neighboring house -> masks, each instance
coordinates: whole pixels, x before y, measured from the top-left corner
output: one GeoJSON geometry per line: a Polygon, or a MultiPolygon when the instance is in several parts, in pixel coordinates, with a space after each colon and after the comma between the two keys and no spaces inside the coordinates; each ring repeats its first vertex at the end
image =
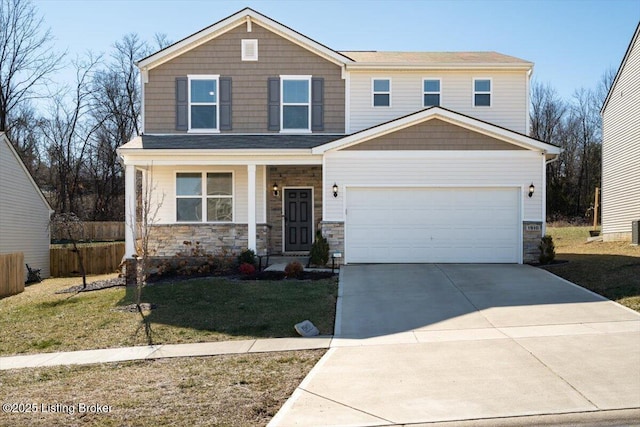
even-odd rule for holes
{"type": "Polygon", "coordinates": [[[632,221],[640,221],[640,23],[634,34],[601,110],[603,129],[602,156],[602,234],[604,240],[630,240],[632,232],[632,221]]]}
{"type": "MultiPolygon", "coordinates": [[[[558,155],[559,148],[526,136],[528,128],[529,83],[533,63],[494,52],[456,53],[337,52],[251,9],[247,8],[138,62],[144,87],[143,134],[118,149],[126,170],[127,222],[135,223],[136,169],[152,173],[155,197],[163,198],[152,237],[158,256],[171,256],[183,249],[183,241],[198,241],[210,251],[238,252],[247,247],[262,253],[305,253],[310,249],[316,230],[321,230],[333,251],[340,251],[346,263],[383,262],[494,262],[519,263],[536,260],[545,221],[545,163],[558,155]]],[[[127,257],[135,255],[134,227],[127,227],[127,257]]]]}
{"type": "MultiPolygon", "coordinates": [[[[50,242],[49,219],[53,211],[12,145],[4,133],[0,133],[0,254],[24,252],[24,262],[34,269],[40,269],[42,278],[49,276],[49,259],[50,242]]],[[[25,279],[28,272],[25,266],[25,279]]]]}

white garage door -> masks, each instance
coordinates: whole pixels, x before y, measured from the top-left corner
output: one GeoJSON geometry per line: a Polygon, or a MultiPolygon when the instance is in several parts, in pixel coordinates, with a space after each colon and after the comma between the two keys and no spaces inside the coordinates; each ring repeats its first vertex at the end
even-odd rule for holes
{"type": "Polygon", "coordinates": [[[519,263],[522,250],[520,243],[520,191],[516,188],[348,188],[346,194],[347,204],[345,238],[345,254],[347,263],[413,263],[417,262],[468,263],[519,263]]]}

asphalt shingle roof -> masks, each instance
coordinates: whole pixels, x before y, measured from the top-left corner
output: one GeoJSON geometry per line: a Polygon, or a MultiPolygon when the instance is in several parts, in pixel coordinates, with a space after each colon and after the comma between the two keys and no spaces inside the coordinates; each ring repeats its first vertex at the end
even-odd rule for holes
{"type": "Polygon", "coordinates": [[[460,64],[460,65],[472,63],[491,64],[517,64],[528,65],[533,63],[528,61],[515,57],[495,52],[407,52],[381,51],[341,51],[340,53],[350,58],[358,63],[368,63],[391,64],[405,65],[418,64],[460,64]]]}
{"type": "Polygon", "coordinates": [[[310,149],[344,137],[344,135],[326,134],[293,135],[279,134],[244,135],[234,134],[202,135],[188,134],[177,134],[173,135],[142,135],[142,145],[144,149],[199,149],[203,150],[210,149],[220,150],[229,149],[310,149]]]}

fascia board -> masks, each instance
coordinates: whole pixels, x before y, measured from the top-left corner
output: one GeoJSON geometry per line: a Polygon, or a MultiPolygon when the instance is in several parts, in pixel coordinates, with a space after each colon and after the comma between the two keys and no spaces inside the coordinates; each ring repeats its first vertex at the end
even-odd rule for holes
{"type": "Polygon", "coordinates": [[[518,64],[480,63],[467,63],[463,64],[457,63],[433,63],[411,64],[385,63],[350,63],[345,66],[348,71],[356,71],[393,70],[397,71],[410,70],[449,70],[453,69],[460,70],[496,69],[505,70],[527,71],[533,69],[534,63],[518,64]]]}

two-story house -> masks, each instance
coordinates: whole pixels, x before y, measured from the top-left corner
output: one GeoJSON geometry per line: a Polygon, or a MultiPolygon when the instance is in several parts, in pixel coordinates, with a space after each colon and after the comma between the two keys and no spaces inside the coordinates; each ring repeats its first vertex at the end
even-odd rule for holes
{"type": "MultiPolygon", "coordinates": [[[[126,169],[127,222],[136,223],[136,169],[152,177],[155,196],[161,201],[152,237],[158,256],[171,256],[182,249],[183,241],[199,241],[208,251],[224,250],[237,253],[248,247],[259,253],[307,253],[318,229],[328,240],[332,251],[341,251],[345,263],[382,262],[492,262],[519,263],[534,260],[545,222],[545,164],[559,154],[558,148],[527,136],[531,62],[493,52],[338,52],[251,9],[246,8],[138,62],[143,84],[143,134],[118,149],[126,169]]],[[[126,255],[135,255],[135,227],[128,226],[126,255]]]]}

